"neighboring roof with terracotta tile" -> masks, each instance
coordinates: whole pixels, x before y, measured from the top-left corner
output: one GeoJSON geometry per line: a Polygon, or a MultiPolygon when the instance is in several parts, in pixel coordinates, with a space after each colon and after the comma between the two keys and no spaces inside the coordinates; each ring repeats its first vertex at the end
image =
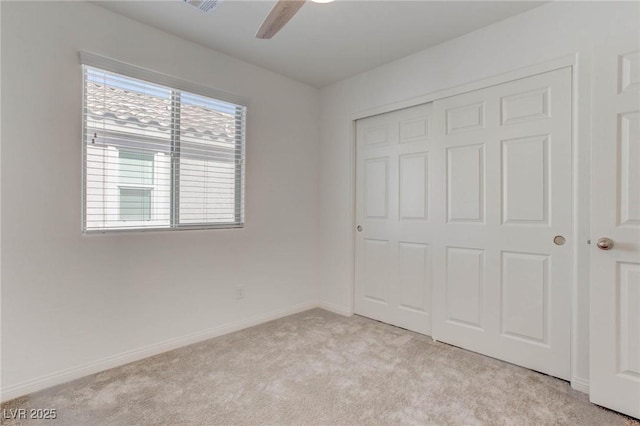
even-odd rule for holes
{"type": "MultiPolygon", "coordinates": [[[[170,134],[171,117],[171,100],[97,83],[87,80],[86,91],[88,113],[94,120],[109,120],[110,124],[122,127],[123,132],[127,128],[151,129],[163,133],[170,134]]],[[[214,140],[233,140],[236,134],[236,121],[234,115],[222,112],[215,111],[191,104],[182,103],[180,109],[180,129],[183,135],[214,140]]]]}

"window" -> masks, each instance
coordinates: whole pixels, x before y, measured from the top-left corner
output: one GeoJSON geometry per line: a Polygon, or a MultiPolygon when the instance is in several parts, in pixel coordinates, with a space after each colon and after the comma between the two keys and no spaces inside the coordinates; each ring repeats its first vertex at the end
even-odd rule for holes
{"type": "Polygon", "coordinates": [[[151,189],[139,188],[131,188],[121,187],[119,191],[120,203],[119,209],[121,221],[151,221],[151,189]]]}
{"type": "Polygon", "coordinates": [[[243,227],[243,196],[245,122],[246,106],[206,95],[211,90],[104,59],[96,62],[131,71],[128,75],[92,65],[98,57],[83,55],[84,83],[84,232],[135,229],[177,229],[243,227]]]}

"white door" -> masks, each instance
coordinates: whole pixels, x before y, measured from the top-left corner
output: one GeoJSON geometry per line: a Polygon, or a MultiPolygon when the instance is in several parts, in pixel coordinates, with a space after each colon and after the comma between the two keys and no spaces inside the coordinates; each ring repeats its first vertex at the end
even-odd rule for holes
{"type": "Polygon", "coordinates": [[[570,345],[572,238],[571,141],[571,70],[567,68],[440,100],[434,103],[433,132],[437,143],[432,151],[434,183],[433,188],[433,273],[433,338],[442,341],[565,379],[570,378],[570,345]]]}
{"type": "Polygon", "coordinates": [[[593,108],[591,244],[590,343],[590,401],[636,417],[640,419],[640,56],[639,35],[635,34],[619,40],[611,40],[594,55],[592,108],[593,108]],[[613,247],[609,247],[603,237],[613,240],[613,247]]]}
{"type": "Polygon", "coordinates": [[[431,240],[434,225],[430,216],[429,190],[431,182],[430,170],[432,142],[430,135],[431,104],[421,106],[364,119],[358,121],[356,131],[357,149],[356,217],[360,232],[356,232],[355,312],[362,315],[425,334],[431,334],[431,240]]]}

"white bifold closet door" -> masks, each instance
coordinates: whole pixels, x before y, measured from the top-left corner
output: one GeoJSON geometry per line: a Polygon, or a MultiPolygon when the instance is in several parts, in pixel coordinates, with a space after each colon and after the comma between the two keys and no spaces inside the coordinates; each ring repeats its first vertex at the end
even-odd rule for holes
{"type": "Polygon", "coordinates": [[[431,104],[357,121],[357,147],[356,218],[363,231],[356,233],[356,313],[430,335],[435,339],[566,379],[570,378],[570,348],[572,228],[571,217],[571,69],[562,69],[435,101],[431,104]]]}
{"type": "Polygon", "coordinates": [[[357,121],[357,173],[356,196],[358,231],[356,241],[356,266],[355,311],[359,314],[425,334],[431,334],[431,240],[434,230],[430,215],[429,195],[430,189],[430,153],[433,142],[430,136],[431,104],[393,112],[357,121]]]}

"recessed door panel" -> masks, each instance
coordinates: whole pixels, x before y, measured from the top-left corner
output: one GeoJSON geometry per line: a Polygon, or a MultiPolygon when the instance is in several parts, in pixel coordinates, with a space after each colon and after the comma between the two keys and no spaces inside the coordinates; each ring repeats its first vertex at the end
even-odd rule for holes
{"type": "Polygon", "coordinates": [[[502,199],[503,223],[533,224],[542,225],[548,224],[549,194],[549,184],[548,135],[536,136],[502,141],[502,199]]]}
{"type": "Polygon", "coordinates": [[[387,217],[388,199],[388,174],[389,162],[388,158],[378,158],[374,159],[369,159],[364,162],[365,174],[365,181],[364,185],[365,195],[365,215],[369,218],[374,218],[383,219],[387,217]]]}
{"type": "Polygon", "coordinates": [[[617,305],[619,306],[617,326],[617,335],[619,336],[618,359],[618,373],[628,376],[632,380],[640,380],[640,264],[635,263],[618,263],[619,279],[617,295],[617,305]]]}
{"type": "Polygon", "coordinates": [[[465,105],[453,108],[446,111],[446,126],[448,134],[456,133],[464,131],[470,131],[479,129],[484,127],[484,103],[477,103],[469,105],[465,105]]]}
{"type": "Polygon", "coordinates": [[[448,222],[469,222],[478,223],[484,221],[484,145],[472,145],[447,149],[447,196],[448,222]]]}
{"type": "Polygon", "coordinates": [[[372,147],[380,145],[387,145],[389,136],[387,127],[383,125],[379,125],[377,126],[373,126],[365,129],[364,132],[365,145],[368,147],[372,147]]]}
{"type": "Polygon", "coordinates": [[[365,297],[378,302],[386,303],[388,298],[389,268],[390,258],[389,241],[368,239],[364,243],[365,259],[365,274],[366,278],[365,297]]]}
{"type": "Polygon", "coordinates": [[[546,345],[548,344],[548,312],[549,260],[547,255],[509,252],[502,252],[502,309],[501,328],[504,335],[546,345]]]}
{"type": "Polygon", "coordinates": [[[447,273],[446,283],[447,305],[447,320],[451,322],[482,329],[483,294],[484,278],[484,254],[482,250],[450,247],[447,250],[447,259],[446,263],[447,273]]]}
{"type": "Polygon", "coordinates": [[[429,266],[430,262],[428,245],[415,243],[403,242],[399,242],[399,264],[400,292],[401,296],[400,303],[400,307],[426,312],[431,308],[427,304],[430,300],[428,292],[429,288],[429,284],[428,280],[429,274],[429,266]]]}
{"type": "Polygon", "coordinates": [[[638,227],[640,224],[640,111],[619,114],[618,120],[619,126],[619,133],[620,170],[619,174],[620,202],[619,208],[621,225],[638,227]]]}
{"type": "Polygon", "coordinates": [[[621,93],[626,91],[631,92],[636,91],[640,89],[640,52],[636,51],[635,51],[619,55],[619,92],[621,93]]]}
{"type": "Polygon", "coordinates": [[[525,121],[540,119],[550,118],[549,101],[549,88],[545,87],[531,91],[510,95],[501,99],[501,117],[503,125],[513,124],[525,121]]]}
{"type": "Polygon", "coordinates": [[[428,220],[428,215],[428,153],[418,153],[400,156],[400,218],[403,220],[428,220]]]}
{"type": "Polygon", "coordinates": [[[427,139],[429,136],[429,121],[427,116],[400,121],[400,143],[408,143],[420,140],[427,139]]]}

